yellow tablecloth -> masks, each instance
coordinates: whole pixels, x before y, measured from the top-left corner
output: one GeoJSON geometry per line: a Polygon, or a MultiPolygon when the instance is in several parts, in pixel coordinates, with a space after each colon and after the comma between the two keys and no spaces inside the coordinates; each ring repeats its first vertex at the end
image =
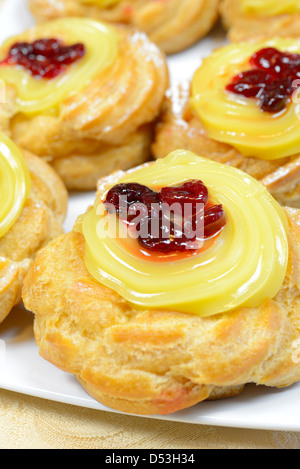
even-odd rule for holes
{"type": "Polygon", "coordinates": [[[300,449],[300,433],[286,432],[246,430],[186,424],[154,420],[80,408],[6,391],[0,390],[0,449],[300,449]]]}

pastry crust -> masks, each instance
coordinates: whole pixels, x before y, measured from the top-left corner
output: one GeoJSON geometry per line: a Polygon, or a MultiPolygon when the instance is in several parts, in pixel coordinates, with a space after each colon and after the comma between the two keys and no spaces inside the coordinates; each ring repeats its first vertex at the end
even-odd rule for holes
{"type": "Polygon", "coordinates": [[[300,14],[288,14],[269,17],[261,17],[253,15],[244,15],[240,6],[240,0],[221,0],[220,7],[221,18],[225,27],[228,31],[229,39],[234,42],[238,42],[255,38],[255,39],[280,36],[283,37],[299,37],[300,18],[300,14]]]}
{"type": "Polygon", "coordinates": [[[218,399],[239,393],[247,383],[277,387],[289,386],[300,379],[300,363],[294,359],[294,343],[299,337],[299,324],[300,304],[299,297],[300,275],[300,210],[286,208],[289,221],[289,239],[290,255],[288,269],[283,285],[276,298],[270,299],[257,308],[240,308],[235,311],[206,318],[184,313],[160,311],[136,310],[118,294],[95,281],[88,272],[84,264],[85,244],[82,234],[73,231],[56,239],[39,253],[25,281],[23,292],[23,299],[26,307],[35,314],[34,331],[41,356],[64,371],[74,374],[90,395],[103,404],[125,412],[137,414],[168,414],[193,405],[206,399],[218,399]]]}
{"type": "Polygon", "coordinates": [[[84,16],[109,22],[130,24],[147,33],[150,39],[158,45],[165,53],[169,54],[181,51],[191,46],[207,34],[213,27],[218,17],[219,0],[165,0],[161,2],[154,0],[122,0],[114,6],[104,8],[78,0],[29,0],[30,8],[34,15],[39,21],[43,21],[59,17],[72,16],[84,16]]]}
{"type": "Polygon", "coordinates": [[[18,219],[12,227],[0,240],[0,323],[4,320],[15,305],[21,301],[21,292],[23,281],[31,265],[37,251],[46,245],[49,241],[62,234],[62,226],[67,210],[67,192],[63,184],[53,169],[39,158],[27,152],[23,152],[31,177],[31,192],[18,219]]]}
{"type": "Polygon", "coordinates": [[[7,86],[7,102],[0,108],[0,129],[5,132],[21,147],[43,158],[54,167],[65,183],[69,190],[96,190],[97,179],[117,169],[127,169],[150,159],[150,147],[153,135],[153,123],[159,114],[166,90],[169,85],[169,76],[165,56],[144,34],[121,27],[120,31],[121,37],[118,63],[106,70],[80,92],[64,101],[56,115],[42,114],[26,116],[17,112],[15,91],[13,87],[7,86]]]}
{"type": "Polygon", "coordinates": [[[264,160],[253,157],[246,157],[230,145],[213,140],[207,137],[204,127],[201,121],[188,104],[190,89],[182,86],[166,98],[160,121],[157,125],[155,139],[151,150],[156,159],[161,158],[178,149],[188,150],[221,163],[237,167],[263,183],[277,200],[283,205],[300,208],[300,155],[274,160],[264,160]]]}

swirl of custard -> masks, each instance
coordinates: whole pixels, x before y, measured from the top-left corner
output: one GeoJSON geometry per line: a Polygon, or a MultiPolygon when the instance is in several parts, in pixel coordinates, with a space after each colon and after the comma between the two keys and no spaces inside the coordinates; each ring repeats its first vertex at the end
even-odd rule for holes
{"type": "Polygon", "coordinates": [[[87,269],[94,278],[102,284],[116,291],[136,308],[172,310],[204,316],[208,316],[233,310],[239,306],[256,307],[267,299],[275,297],[282,285],[286,272],[288,259],[287,220],[284,211],[261,184],[236,168],[220,164],[185,151],[176,151],[165,158],[139,167],[126,173],[120,172],[104,180],[99,192],[94,206],[83,216],[78,219],[73,229],[82,233],[85,239],[86,247],[85,261],[87,269]],[[109,221],[116,214],[107,214],[103,202],[108,191],[114,184],[136,182],[151,187],[173,186],[195,178],[203,181],[206,186],[213,201],[222,204],[226,215],[226,226],[213,242],[190,256],[153,256],[139,245],[136,239],[129,237],[124,239],[110,232],[109,221]]]}
{"type": "Polygon", "coordinates": [[[238,44],[231,44],[218,50],[211,55],[196,72],[192,81],[191,104],[195,111],[202,121],[209,138],[232,145],[245,156],[250,156],[268,160],[272,160],[292,156],[300,152],[300,142],[299,138],[300,126],[300,106],[293,98],[284,111],[272,115],[259,109],[256,100],[248,98],[228,92],[225,88],[235,76],[250,68],[249,61],[253,54],[264,48],[273,47],[279,50],[294,53],[300,53],[300,39],[293,40],[281,38],[276,38],[259,43],[245,42],[238,44]]]}
{"type": "Polygon", "coordinates": [[[18,147],[9,139],[0,132],[0,181],[1,193],[0,216],[0,238],[2,238],[9,230],[17,220],[24,206],[24,204],[30,192],[31,184],[30,174],[27,167],[22,154],[18,147]]]}
{"type": "Polygon", "coordinates": [[[251,14],[260,16],[264,17],[268,17],[275,16],[283,14],[294,14],[300,12],[300,4],[299,0],[284,0],[284,3],[277,0],[241,0],[241,7],[244,14],[251,14]]]}
{"type": "Polygon", "coordinates": [[[84,41],[86,53],[79,61],[69,66],[67,70],[57,77],[50,80],[36,79],[26,70],[21,67],[9,64],[0,66],[0,78],[6,83],[13,86],[17,89],[17,97],[16,102],[18,111],[24,114],[31,115],[57,111],[62,101],[78,93],[102,72],[108,68],[118,59],[118,43],[119,39],[115,29],[91,19],[67,18],[69,19],[59,19],[36,27],[6,41],[0,49],[0,60],[4,60],[12,45],[18,42],[30,42],[39,38],[57,38],[67,45],[84,41]]]}

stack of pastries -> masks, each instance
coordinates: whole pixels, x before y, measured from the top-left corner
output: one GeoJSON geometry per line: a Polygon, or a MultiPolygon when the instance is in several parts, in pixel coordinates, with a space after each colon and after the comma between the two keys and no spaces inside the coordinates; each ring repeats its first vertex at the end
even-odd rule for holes
{"type": "Polygon", "coordinates": [[[6,41],[0,48],[0,79],[5,83],[6,101],[0,107],[0,160],[9,178],[8,190],[13,199],[0,213],[1,298],[0,313],[2,320],[19,300],[34,314],[34,333],[41,357],[74,376],[89,394],[104,405],[125,412],[144,415],[169,414],[205,401],[237,396],[248,383],[281,388],[300,381],[300,363],[293,352],[299,340],[300,232],[300,110],[296,84],[300,76],[300,38],[278,26],[297,21],[296,2],[289,2],[285,9],[269,0],[270,36],[258,30],[266,11],[255,1],[156,0],[29,0],[38,25],[6,41]],[[170,88],[167,54],[186,49],[209,32],[220,14],[233,41],[209,55],[195,72],[188,87],[170,88]],[[71,232],[62,233],[67,203],[67,191],[96,191],[93,205],[79,214],[71,232]],[[249,20],[249,30],[240,25],[249,20]],[[20,230],[28,235],[19,240],[20,230]]]}

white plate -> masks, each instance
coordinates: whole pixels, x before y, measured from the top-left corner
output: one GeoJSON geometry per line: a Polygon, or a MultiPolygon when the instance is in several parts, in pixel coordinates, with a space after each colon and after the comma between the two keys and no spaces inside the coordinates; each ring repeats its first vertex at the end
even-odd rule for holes
{"type": "MultiPolygon", "coordinates": [[[[32,329],[32,315],[21,308],[17,308],[0,327],[0,388],[69,404],[105,411],[116,412],[100,404],[85,393],[73,376],[59,370],[39,357],[38,350],[34,341],[32,329]]],[[[248,386],[243,394],[236,398],[215,402],[204,402],[189,409],[166,417],[156,416],[150,416],[152,418],[197,424],[257,429],[285,431],[300,431],[300,406],[299,401],[300,383],[287,389],[279,390],[253,386],[248,386]]],[[[214,34],[187,51],[169,59],[172,83],[188,80],[201,62],[202,58],[210,53],[212,49],[224,43],[224,36],[217,30],[214,34]]],[[[0,11],[0,41],[33,25],[34,21],[26,6],[26,0],[6,0],[0,11]]],[[[65,226],[66,230],[70,230],[77,216],[85,211],[86,207],[94,201],[94,194],[87,194],[71,195],[68,215],[65,226]]]]}

